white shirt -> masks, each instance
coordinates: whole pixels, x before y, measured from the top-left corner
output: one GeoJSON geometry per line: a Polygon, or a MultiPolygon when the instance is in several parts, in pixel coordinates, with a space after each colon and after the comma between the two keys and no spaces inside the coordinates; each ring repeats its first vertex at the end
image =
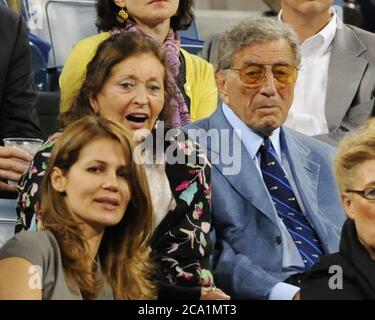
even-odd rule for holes
{"type": "Polygon", "coordinates": [[[165,162],[166,164],[165,154],[163,153],[160,158],[152,153],[146,151],[143,155],[144,166],[148,184],[152,203],[153,207],[154,219],[154,228],[156,228],[164,218],[170,210],[174,210],[176,206],[176,202],[172,193],[168,178],[165,171],[165,162]]]}
{"type": "MultiPolygon", "coordinates": [[[[337,29],[337,17],[336,12],[332,9],[333,15],[329,23],[318,33],[304,41],[301,45],[301,63],[295,87],[293,103],[289,112],[285,125],[298,131],[310,136],[329,133],[325,112],[325,105],[327,92],[328,72],[333,40],[337,29]]],[[[282,20],[282,10],[279,14],[279,19],[282,20]]]]}

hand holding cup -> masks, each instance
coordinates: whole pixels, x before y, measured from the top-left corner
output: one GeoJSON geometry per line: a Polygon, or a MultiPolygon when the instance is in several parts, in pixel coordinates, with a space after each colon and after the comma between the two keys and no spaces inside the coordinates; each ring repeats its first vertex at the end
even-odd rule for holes
{"type": "Polygon", "coordinates": [[[33,156],[37,151],[44,141],[38,139],[16,138],[5,138],[4,141],[4,147],[0,147],[0,179],[8,180],[8,184],[0,181],[0,190],[8,191],[13,192],[17,192],[16,186],[18,181],[22,175],[28,168],[33,156]]]}

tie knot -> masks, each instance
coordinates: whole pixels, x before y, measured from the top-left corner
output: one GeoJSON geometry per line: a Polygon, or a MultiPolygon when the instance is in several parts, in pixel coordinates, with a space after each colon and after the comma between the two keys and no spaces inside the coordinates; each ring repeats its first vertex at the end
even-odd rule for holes
{"type": "Polygon", "coordinates": [[[264,138],[263,143],[260,147],[260,149],[259,147],[260,152],[265,152],[269,150],[269,149],[273,147],[272,146],[270,139],[268,137],[264,138]]]}

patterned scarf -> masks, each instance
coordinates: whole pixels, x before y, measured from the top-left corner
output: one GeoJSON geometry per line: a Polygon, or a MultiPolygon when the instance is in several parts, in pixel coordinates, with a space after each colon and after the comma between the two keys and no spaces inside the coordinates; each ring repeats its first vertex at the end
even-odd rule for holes
{"type": "MultiPolygon", "coordinates": [[[[169,102],[171,107],[171,113],[165,124],[166,127],[175,128],[179,128],[190,123],[191,121],[189,111],[183,96],[177,85],[176,79],[178,78],[180,63],[179,57],[180,51],[180,40],[178,35],[171,28],[162,46],[162,47],[166,52],[167,61],[169,66],[169,70],[172,76],[168,76],[168,80],[167,83],[168,87],[172,93],[172,95],[166,97],[167,102],[169,102]]],[[[135,32],[144,33],[136,24],[129,20],[128,20],[123,28],[114,28],[111,32],[112,35],[124,32],[135,32]]]]}

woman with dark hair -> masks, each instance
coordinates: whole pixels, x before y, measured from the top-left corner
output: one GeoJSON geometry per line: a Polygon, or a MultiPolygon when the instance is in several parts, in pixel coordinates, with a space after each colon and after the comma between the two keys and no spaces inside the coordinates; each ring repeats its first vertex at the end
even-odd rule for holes
{"type": "MultiPolygon", "coordinates": [[[[127,1],[131,3],[131,1],[121,0],[99,0],[97,3],[97,21],[96,25],[100,31],[110,31],[114,28],[123,28],[124,24],[124,20],[128,20],[125,18],[123,19],[120,18],[122,14],[121,10],[125,10],[125,15],[128,14],[125,9],[127,5],[127,1]]],[[[173,30],[185,30],[189,28],[193,20],[192,6],[193,2],[192,0],[183,0],[181,1],[175,1],[178,7],[177,13],[170,18],[170,25],[173,30]]],[[[127,18],[132,19],[136,21],[137,17],[128,16],[127,18]]],[[[142,3],[142,1],[137,1],[138,4],[142,3]]]]}
{"type": "Polygon", "coordinates": [[[65,129],[56,142],[42,183],[41,194],[41,209],[43,221],[39,232],[21,232],[11,239],[0,249],[0,299],[78,300],[83,299],[153,299],[156,295],[156,290],[150,279],[150,275],[153,270],[149,255],[148,243],[152,230],[153,221],[152,204],[143,166],[137,164],[133,156],[133,146],[131,138],[120,124],[100,117],[85,117],[65,129]]]}
{"type": "Polygon", "coordinates": [[[96,25],[101,33],[84,39],[76,44],[66,62],[60,78],[61,98],[61,110],[65,111],[71,106],[72,102],[80,89],[85,78],[85,71],[88,63],[94,55],[99,44],[112,35],[124,32],[135,32],[145,34],[153,38],[165,49],[168,63],[168,68],[171,75],[168,79],[169,97],[171,108],[171,112],[166,122],[167,127],[179,128],[189,123],[206,117],[212,114],[217,105],[217,90],[214,78],[213,66],[196,55],[195,56],[180,48],[180,41],[177,31],[187,29],[193,21],[192,6],[192,0],[167,0],[161,1],[139,0],[97,0],[97,11],[98,17],[96,25]]]}
{"type": "MultiPolygon", "coordinates": [[[[164,50],[152,39],[139,33],[125,32],[108,38],[100,44],[94,57],[87,67],[86,77],[81,89],[69,110],[61,115],[64,127],[86,115],[98,115],[116,120],[144,141],[136,147],[137,151],[145,147],[144,155],[150,155],[150,158],[144,157],[146,174],[153,204],[155,225],[151,243],[152,255],[159,269],[155,272],[159,286],[158,299],[223,299],[228,297],[220,290],[214,288],[209,257],[211,250],[209,232],[211,220],[210,191],[210,165],[199,147],[186,138],[183,132],[177,129],[166,132],[162,131],[158,140],[160,153],[148,149],[146,143],[151,140],[155,141],[162,126],[154,130],[158,118],[163,119],[167,117],[169,108],[166,98],[168,90],[167,81],[167,63],[164,50]],[[175,163],[168,159],[175,154],[184,161],[175,163]],[[169,153],[170,148],[175,152],[169,153]]],[[[35,156],[29,168],[19,183],[21,189],[17,203],[18,222],[17,231],[24,229],[38,229],[39,221],[44,222],[39,209],[39,185],[45,170],[48,166],[48,158],[54,143],[56,135],[48,140],[43,147],[35,156]]]]}

